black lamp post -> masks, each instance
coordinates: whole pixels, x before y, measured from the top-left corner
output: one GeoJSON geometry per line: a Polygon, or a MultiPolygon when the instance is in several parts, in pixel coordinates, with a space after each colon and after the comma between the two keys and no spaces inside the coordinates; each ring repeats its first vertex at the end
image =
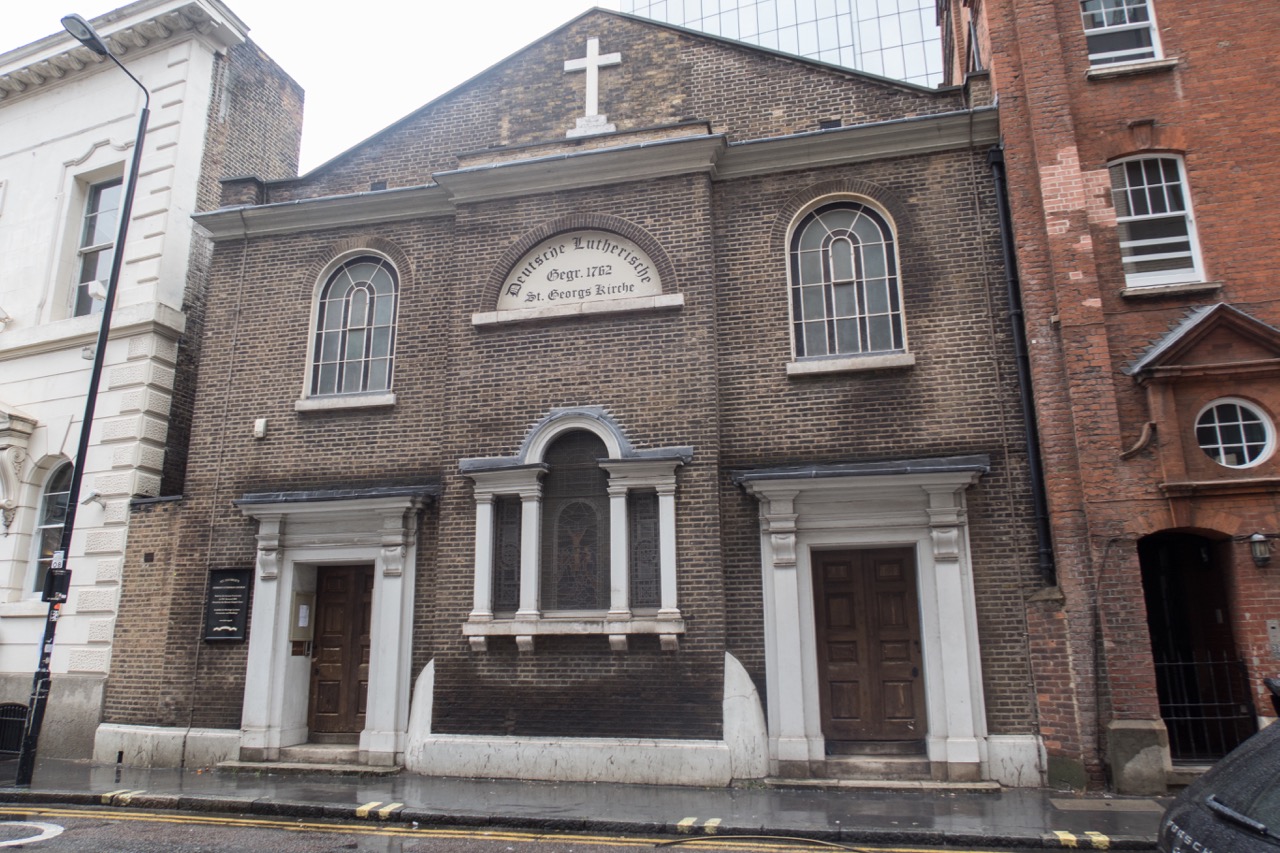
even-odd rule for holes
{"type": "Polygon", "coordinates": [[[43,599],[49,606],[37,670],[34,675],[15,782],[16,786],[29,786],[32,779],[38,742],[49,693],[52,650],[61,607],[67,599],[70,583],[70,572],[67,563],[87,455],[115,299],[145,134],[149,117],[149,93],[145,86],[113,55],[105,42],[82,16],[71,14],[62,18],[62,24],[69,33],[92,51],[111,60],[142,90],[144,97],[131,163],[119,212],[118,230],[100,323],[72,478],[68,490],[67,506],[59,549],[54,553],[44,581],[43,599]]]}

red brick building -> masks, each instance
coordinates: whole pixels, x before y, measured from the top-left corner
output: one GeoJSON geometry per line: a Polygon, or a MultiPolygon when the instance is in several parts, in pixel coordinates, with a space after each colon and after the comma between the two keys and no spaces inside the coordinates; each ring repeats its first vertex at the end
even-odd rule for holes
{"type": "Polygon", "coordinates": [[[289,181],[224,181],[224,208],[198,218],[216,243],[185,496],[135,504],[100,757],[152,764],[323,757],[437,774],[715,784],[772,774],[1043,782],[1024,601],[1041,587],[995,188],[983,161],[998,137],[985,77],[936,92],[600,10],[590,11],[311,173],[289,181]]]}
{"type": "Polygon", "coordinates": [[[1269,552],[1280,531],[1280,456],[1274,454],[1280,403],[1280,308],[1274,283],[1280,216],[1267,190],[1280,184],[1273,85],[1280,67],[1271,37],[1280,29],[1280,7],[1269,3],[1181,3],[1162,0],[943,0],[939,4],[952,80],[988,73],[998,100],[1007,183],[1043,454],[1058,584],[1029,603],[1037,694],[1051,782],[1107,779],[1120,791],[1158,792],[1187,769],[1213,761],[1273,714],[1261,681],[1280,670],[1280,579],[1269,552]]]}

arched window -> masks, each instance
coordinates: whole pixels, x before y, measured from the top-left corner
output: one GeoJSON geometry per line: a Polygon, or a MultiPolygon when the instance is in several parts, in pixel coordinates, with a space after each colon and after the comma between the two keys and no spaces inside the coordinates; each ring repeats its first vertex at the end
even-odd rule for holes
{"type": "Polygon", "coordinates": [[[398,282],[396,271],[388,261],[376,256],[360,256],[345,262],[330,275],[320,295],[313,358],[310,394],[314,396],[350,394],[390,390],[393,370],[398,282]]]}
{"type": "Polygon", "coordinates": [[[792,314],[796,358],[899,352],[905,349],[894,233],[885,217],[867,205],[851,201],[836,201],[820,206],[801,219],[793,233],[790,251],[792,314]]]}
{"type": "Polygon", "coordinates": [[[73,467],[70,463],[64,463],[55,469],[47,481],[41,497],[34,536],[33,559],[35,569],[31,583],[31,591],[41,591],[54,554],[60,547],[67,510],[73,467]]]}
{"type": "Polygon", "coordinates": [[[584,430],[575,430],[559,435],[547,449],[544,460],[549,467],[543,482],[541,607],[549,611],[606,610],[610,603],[609,474],[598,463],[610,455],[599,436],[584,430]]]}

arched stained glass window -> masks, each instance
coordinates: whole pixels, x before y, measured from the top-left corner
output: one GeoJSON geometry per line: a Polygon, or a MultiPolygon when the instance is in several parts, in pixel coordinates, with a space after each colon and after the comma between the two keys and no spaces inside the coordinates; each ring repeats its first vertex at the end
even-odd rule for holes
{"type": "Polygon", "coordinates": [[[394,357],[395,325],[398,279],[396,272],[389,262],[376,256],[361,256],[348,261],[333,272],[322,291],[319,306],[313,359],[311,395],[353,394],[390,390],[394,357]]]}
{"type": "Polygon", "coordinates": [[[846,200],[822,205],[803,218],[794,231],[791,246],[791,284],[794,343],[797,358],[903,351],[904,347],[901,301],[898,280],[896,249],[892,228],[882,215],[866,205],[846,200]]]}
{"type": "Polygon", "coordinates": [[[598,461],[609,456],[606,446],[598,436],[584,430],[574,430],[559,436],[548,448],[543,459],[550,467],[543,481],[543,506],[541,608],[548,611],[595,611],[608,609],[610,601],[610,556],[608,475],[598,461]]]}

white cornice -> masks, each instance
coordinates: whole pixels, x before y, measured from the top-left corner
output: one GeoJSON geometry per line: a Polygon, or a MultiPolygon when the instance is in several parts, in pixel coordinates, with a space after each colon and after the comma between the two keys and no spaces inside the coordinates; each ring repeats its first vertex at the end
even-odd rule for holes
{"type": "Polygon", "coordinates": [[[684,137],[521,160],[498,162],[434,174],[435,185],[222,209],[194,216],[215,240],[287,234],[324,227],[359,225],[452,214],[456,205],[689,174],[706,174],[715,181],[995,144],[1000,138],[996,108],[981,108],[730,144],[719,134],[684,137]]]}
{"type": "Polygon", "coordinates": [[[525,195],[568,190],[641,180],[649,180],[683,174],[712,171],[716,158],[727,148],[723,135],[699,135],[518,161],[510,161],[466,168],[433,175],[434,179],[447,189],[455,203],[471,203],[525,195]]]}
{"type": "MultiPolygon", "coordinates": [[[[80,317],[69,318],[29,328],[10,329],[0,334],[0,362],[38,354],[95,345],[100,327],[100,314],[93,314],[80,317]]],[[[113,314],[110,332],[112,339],[149,332],[176,341],[185,330],[185,316],[178,310],[160,303],[149,302],[143,304],[118,307],[113,314]]]]}
{"type": "Polygon", "coordinates": [[[371,224],[442,215],[452,215],[454,208],[446,190],[436,185],[432,185],[299,200],[266,205],[225,208],[195,215],[194,220],[205,229],[215,241],[293,233],[321,228],[357,224],[371,224]]]}
{"type": "MultiPolygon", "coordinates": [[[[246,40],[248,28],[219,0],[142,0],[93,19],[92,23],[118,58],[127,63],[133,54],[152,51],[165,44],[197,34],[209,40],[214,49],[221,50],[246,40]]],[[[0,55],[0,106],[11,97],[30,94],[71,76],[76,76],[107,61],[79,43],[67,33],[58,33],[0,55]]]]}
{"type": "Polygon", "coordinates": [[[798,169],[824,167],[891,157],[918,155],[938,151],[997,143],[999,139],[998,116],[995,107],[991,107],[825,130],[779,138],[754,140],[732,144],[716,165],[716,178],[724,180],[798,169]]]}

